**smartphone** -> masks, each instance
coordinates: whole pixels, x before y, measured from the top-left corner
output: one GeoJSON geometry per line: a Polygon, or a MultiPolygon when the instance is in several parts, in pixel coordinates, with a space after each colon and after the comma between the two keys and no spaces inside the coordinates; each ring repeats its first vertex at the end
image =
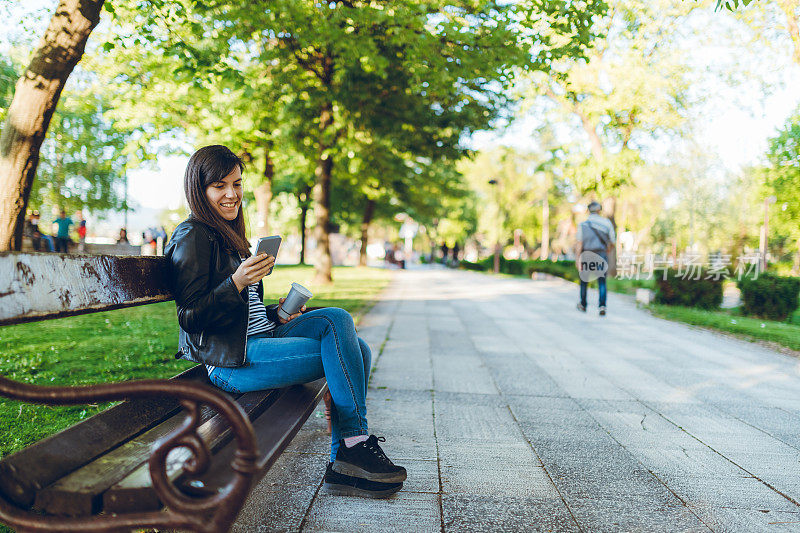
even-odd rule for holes
{"type": "MultiPolygon", "coordinates": [[[[281,236],[276,235],[259,239],[257,246],[255,256],[264,253],[277,258],[279,248],[282,240],[281,236]]],[[[267,275],[271,274],[272,270],[267,275]]]]}

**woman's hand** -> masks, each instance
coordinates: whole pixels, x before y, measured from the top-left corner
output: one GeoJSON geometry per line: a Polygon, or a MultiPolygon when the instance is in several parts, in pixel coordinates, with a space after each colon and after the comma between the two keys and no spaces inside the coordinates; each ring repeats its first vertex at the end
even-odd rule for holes
{"type": "MultiPolygon", "coordinates": [[[[306,306],[304,304],[297,313],[291,315],[286,319],[281,318],[283,317],[278,316],[279,321],[284,324],[300,316],[306,310],[306,306]]],[[[279,309],[284,302],[286,298],[279,298],[279,309]]]]}
{"type": "Polygon", "coordinates": [[[242,262],[231,277],[239,292],[249,285],[256,283],[266,276],[274,266],[276,257],[265,254],[260,254],[249,257],[242,262]]]}

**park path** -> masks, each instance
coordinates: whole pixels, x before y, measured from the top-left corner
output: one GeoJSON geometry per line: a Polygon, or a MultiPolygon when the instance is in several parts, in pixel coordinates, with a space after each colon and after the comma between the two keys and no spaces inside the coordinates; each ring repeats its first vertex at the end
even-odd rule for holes
{"type": "Polygon", "coordinates": [[[623,296],[610,295],[608,317],[600,318],[594,305],[586,315],[576,311],[577,287],[561,280],[539,281],[493,277],[476,273],[433,269],[399,272],[381,300],[365,318],[360,331],[376,352],[368,400],[370,426],[379,435],[387,436],[386,453],[410,471],[402,492],[389,500],[331,497],[319,489],[329,447],[320,412],[312,418],[254,493],[234,531],[452,532],[475,531],[728,531],[733,532],[800,531],[800,360],[753,344],[652,317],[623,296]]]}

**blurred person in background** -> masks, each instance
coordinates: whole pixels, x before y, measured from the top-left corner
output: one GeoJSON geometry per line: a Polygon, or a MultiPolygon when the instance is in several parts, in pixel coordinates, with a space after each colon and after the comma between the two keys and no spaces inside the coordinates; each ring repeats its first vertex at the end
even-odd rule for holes
{"type": "Polygon", "coordinates": [[[592,264],[599,262],[605,262],[605,271],[597,277],[599,292],[599,315],[604,316],[607,310],[606,305],[607,296],[606,277],[609,268],[608,256],[616,241],[615,230],[610,220],[599,214],[602,208],[600,203],[593,201],[588,205],[589,215],[586,220],[579,224],[576,237],[576,265],[580,273],[580,301],[577,306],[579,311],[585,312],[587,307],[587,293],[589,278],[595,279],[583,271],[586,267],[583,263],[592,264]]]}
{"type": "Polygon", "coordinates": [[[63,208],[59,210],[59,216],[53,223],[54,232],[56,233],[55,242],[55,251],[59,253],[69,253],[69,249],[70,239],[69,235],[70,227],[75,224],[72,219],[66,216],[65,210],[63,208]]]}
{"type": "Polygon", "coordinates": [[[28,214],[25,220],[23,235],[31,239],[31,244],[34,251],[40,251],[43,242],[42,235],[38,227],[39,220],[38,211],[33,211],[28,214]]]}
{"type": "Polygon", "coordinates": [[[76,218],[79,220],[77,232],[79,240],[78,249],[78,253],[85,253],[86,249],[86,238],[87,232],[86,221],[81,211],[76,212],[76,218]]]}

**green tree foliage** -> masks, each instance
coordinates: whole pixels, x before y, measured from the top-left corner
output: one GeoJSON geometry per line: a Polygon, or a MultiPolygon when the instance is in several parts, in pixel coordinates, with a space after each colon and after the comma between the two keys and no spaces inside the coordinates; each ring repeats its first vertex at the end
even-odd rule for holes
{"type": "Polygon", "coordinates": [[[795,251],[794,269],[798,273],[800,265],[800,111],[794,113],[787,122],[769,142],[767,156],[769,167],[765,170],[767,193],[774,196],[776,201],[772,205],[770,216],[770,228],[771,238],[776,238],[787,243],[789,248],[795,251]]]}
{"type": "Polygon", "coordinates": [[[101,96],[97,95],[94,87],[88,87],[83,90],[71,92],[63,97],[42,147],[40,163],[30,202],[31,207],[37,208],[46,205],[63,207],[69,212],[81,209],[88,209],[95,213],[110,210],[121,210],[125,208],[124,187],[125,174],[128,168],[128,158],[124,153],[124,148],[133,134],[130,130],[119,129],[116,124],[105,117],[107,107],[101,96]]]}
{"type": "Polygon", "coordinates": [[[745,7],[750,4],[754,0],[716,0],[716,9],[718,10],[723,8],[727,9],[731,11],[738,9],[740,7],[745,7]]]}
{"type": "MultiPolygon", "coordinates": [[[[599,25],[605,34],[588,53],[588,61],[577,58],[565,58],[555,64],[549,73],[535,73],[531,80],[535,110],[551,109],[549,120],[572,128],[586,141],[580,146],[570,145],[575,168],[571,178],[580,193],[597,197],[617,196],[635,186],[636,169],[644,166],[643,156],[656,145],[683,132],[689,84],[687,67],[680,52],[681,40],[676,38],[676,30],[681,28],[686,15],[695,6],[663,0],[645,2],[624,0],[616,3],[599,25]],[[542,97],[551,103],[550,107],[541,103],[542,97]]],[[[612,204],[608,214],[615,217],[616,207],[612,204]]]]}
{"type": "MultiPolygon", "coordinates": [[[[125,147],[132,137],[131,130],[119,128],[118,124],[107,118],[108,106],[96,84],[92,83],[84,72],[84,80],[75,82],[62,93],[61,104],[53,116],[47,136],[42,144],[38,169],[28,206],[37,209],[45,205],[63,207],[69,212],[81,209],[88,209],[97,212],[124,208],[124,182],[128,159],[124,152],[125,147]]],[[[0,58],[0,120],[4,117],[14,93],[14,86],[22,67],[13,63],[9,58],[0,58]]]]}
{"type": "Polygon", "coordinates": [[[752,41],[761,41],[771,51],[783,55],[789,49],[793,63],[800,65],[800,4],[795,0],[761,0],[757,2],[750,0],[717,0],[717,11],[723,7],[732,12],[736,12],[736,18],[743,21],[753,30],[752,41]]]}
{"type": "Polygon", "coordinates": [[[0,120],[5,120],[6,113],[13,97],[14,91],[14,85],[19,76],[19,67],[12,62],[10,58],[6,57],[0,56],[0,120]]]}
{"type": "Polygon", "coordinates": [[[22,232],[25,214],[38,167],[40,150],[65,85],[74,68],[83,55],[89,35],[98,23],[104,0],[83,0],[74,2],[60,2],[43,37],[15,86],[14,96],[6,112],[0,137],[0,250],[18,250],[22,243],[22,232]]]}
{"type": "MultiPolygon", "coordinates": [[[[180,116],[224,137],[224,129],[215,129],[213,124],[241,123],[247,136],[256,131],[283,152],[292,152],[314,163],[314,190],[317,239],[323,253],[317,265],[320,278],[330,277],[330,260],[326,256],[327,229],[332,215],[331,188],[351,183],[346,165],[354,146],[361,151],[369,142],[390,143],[413,165],[415,158],[426,157],[432,162],[462,155],[459,145],[465,133],[489,126],[507,104],[507,91],[518,68],[548,68],[553,60],[567,54],[580,55],[593,37],[592,18],[606,8],[602,1],[533,1],[504,3],[482,0],[443,2],[403,0],[389,4],[377,2],[271,0],[245,4],[217,1],[198,3],[187,0],[150,0],[115,3],[113,9],[121,27],[131,29],[120,55],[132,50],[151,56],[144,61],[162,61],[162,69],[138,68],[143,60],[131,57],[129,79],[137,87],[160,91],[165,97],[200,109],[180,116]],[[199,87],[209,95],[199,104],[189,92],[199,87]]],[[[172,108],[167,104],[162,108],[149,106],[144,114],[130,113],[132,119],[160,112],[168,123],[172,108]]]]}

